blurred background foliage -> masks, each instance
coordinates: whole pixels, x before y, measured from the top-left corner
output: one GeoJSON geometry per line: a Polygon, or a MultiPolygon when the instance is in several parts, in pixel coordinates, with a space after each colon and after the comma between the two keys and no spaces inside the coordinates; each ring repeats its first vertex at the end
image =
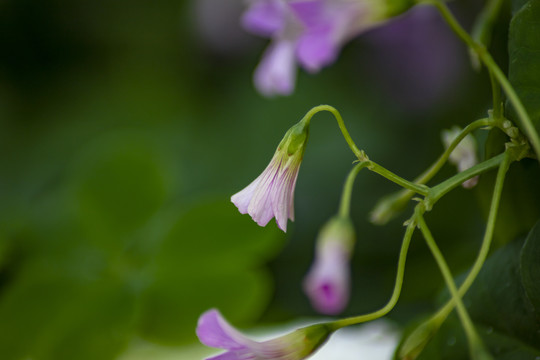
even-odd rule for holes
{"type": "MultiPolygon", "coordinates": [[[[244,33],[237,22],[244,5],[239,0],[153,1],[72,1],[0,0],[0,320],[0,353],[3,360],[34,359],[114,359],[157,358],[155,354],[143,357],[145,343],[175,346],[196,343],[194,330],[199,313],[217,306],[231,322],[242,327],[315,315],[301,289],[301,282],[311,263],[316,232],[336,211],[343,181],[354,160],[331,115],[316,115],[296,191],[296,221],[285,236],[273,223],[262,229],[237,211],[228,198],[255,178],[266,165],[284,132],[312,107],[325,102],[340,110],[355,141],[371,158],[404,177],[412,179],[441,154],[440,130],[485,116],[491,102],[487,74],[470,71],[468,53],[435,13],[421,8],[352,42],[345,48],[338,62],[315,76],[300,71],[295,94],[288,98],[266,99],[256,93],[251,83],[252,73],[266,42],[244,33]]],[[[391,294],[398,252],[407,213],[382,228],[368,223],[368,212],[380,197],[396,189],[392,184],[367,172],[360,175],[354,190],[352,213],[359,236],[353,263],[353,293],[346,315],[368,312],[380,307],[391,294]]],[[[445,199],[426,217],[455,274],[468,268],[480,244],[484,220],[476,197],[478,190],[459,189],[445,199]]],[[[390,317],[401,324],[435,308],[432,300],[442,288],[442,279],[422,240],[416,238],[411,247],[402,299],[390,317]]],[[[483,1],[455,1],[452,8],[469,28],[483,1]]],[[[508,19],[503,17],[495,28],[494,39],[505,39],[508,19]]],[[[507,63],[505,46],[492,49],[502,67],[507,63]]],[[[446,166],[439,180],[456,170],[446,166]]]]}

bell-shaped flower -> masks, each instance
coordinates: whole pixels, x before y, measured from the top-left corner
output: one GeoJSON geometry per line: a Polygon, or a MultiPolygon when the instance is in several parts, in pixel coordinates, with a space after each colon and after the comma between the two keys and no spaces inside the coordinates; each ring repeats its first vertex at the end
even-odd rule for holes
{"type": "Polygon", "coordinates": [[[248,338],[230,325],[217,310],[213,309],[203,313],[199,319],[196,331],[198,337],[201,342],[208,346],[227,350],[226,352],[219,355],[207,358],[207,360],[298,360],[306,358],[324,344],[333,331],[330,327],[324,324],[313,325],[299,329],[288,334],[271,340],[260,342],[255,341],[248,338]]]}
{"type": "MultiPolygon", "coordinates": [[[[449,161],[456,165],[459,171],[461,172],[472,167],[478,163],[476,152],[477,145],[474,137],[469,133],[450,154],[449,161]]],[[[447,149],[455,138],[461,133],[461,129],[456,126],[449,130],[443,130],[442,135],[442,139],[447,149]]],[[[478,175],[462,183],[463,188],[472,188],[478,183],[478,175]]]]}
{"type": "Polygon", "coordinates": [[[290,129],[287,132],[277,148],[269,164],[259,177],[241,191],[231,197],[231,201],[236,205],[242,214],[248,213],[258,225],[265,226],[274,217],[279,228],[286,232],[288,218],[294,221],[294,207],[293,203],[294,191],[298,173],[304,153],[308,135],[308,126],[306,121],[302,120],[290,129]]]}
{"type": "Polygon", "coordinates": [[[255,72],[254,81],[258,91],[267,96],[290,94],[294,88],[297,62],[309,72],[316,72],[335,61],[343,45],[351,39],[409,8],[413,2],[408,0],[401,1],[385,0],[252,0],[242,19],[243,26],[253,33],[273,40],[255,72]]]}
{"type": "Polygon", "coordinates": [[[337,217],[330,220],[321,230],[317,240],[316,249],[315,260],[304,281],[304,290],[308,296],[314,308],[321,313],[331,315],[337,314],[343,311],[347,304],[349,299],[350,281],[350,260],[354,244],[355,236],[353,226],[348,218],[341,217],[337,217]]]}

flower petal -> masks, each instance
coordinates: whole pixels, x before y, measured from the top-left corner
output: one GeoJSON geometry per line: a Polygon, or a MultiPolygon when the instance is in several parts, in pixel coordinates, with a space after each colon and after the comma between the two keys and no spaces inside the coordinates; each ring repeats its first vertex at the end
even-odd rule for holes
{"type": "Polygon", "coordinates": [[[207,360],[254,360],[256,356],[252,355],[244,354],[239,354],[235,352],[228,351],[228,352],[211,357],[206,359],[207,360]]]}
{"type": "Polygon", "coordinates": [[[202,343],[208,346],[231,350],[237,350],[246,348],[251,341],[245,337],[226,322],[217,309],[211,309],[200,316],[196,331],[197,335],[202,343]]]}
{"type": "Polygon", "coordinates": [[[297,177],[299,165],[289,163],[287,167],[283,169],[276,179],[275,190],[272,199],[272,208],[279,228],[286,232],[287,223],[291,209],[292,198],[294,191],[295,178],[297,177]]]}
{"type": "Polygon", "coordinates": [[[266,96],[283,95],[289,95],[293,92],[296,76],[295,48],[296,44],[294,40],[286,39],[276,39],[265,52],[260,63],[255,71],[254,78],[254,82],[257,89],[260,93],[266,96]]]}
{"type": "Polygon", "coordinates": [[[248,208],[248,212],[256,223],[261,226],[265,226],[274,216],[272,205],[272,195],[275,190],[275,180],[281,164],[281,159],[274,156],[269,165],[261,175],[261,179],[253,195],[252,200],[248,208]]]}
{"type": "Polygon", "coordinates": [[[266,37],[271,37],[276,33],[282,31],[285,25],[285,19],[286,17],[285,12],[287,11],[286,6],[281,0],[259,0],[254,2],[244,14],[241,21],[244,28],[258,35],[266,37]]]}
{"type": "Polygon", "coordinates": [[[239,192],[231,196],[231,201],[239,210],[241,214],[245,214],[248,212],[248,208],[252,198],[255,190],[260,181],[262,174],[251,183],[245,188],[239,192]]]}

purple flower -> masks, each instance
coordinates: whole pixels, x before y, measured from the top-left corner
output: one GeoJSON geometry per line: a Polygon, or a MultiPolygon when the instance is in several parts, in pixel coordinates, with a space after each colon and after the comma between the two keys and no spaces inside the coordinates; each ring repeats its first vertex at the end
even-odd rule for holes
{"type": "Polygon", "coordinates": [[[349,300],[350,277],[349,261],[351,256],[354,243],[354,229],[348,218],[337,217],[332,219],[323,227],[317,240],[316,253],[316,258],[309,272],[304,281],[304,290],[310,299],[312,304],[315,309],[322,313],[332,315],[342,312],[349,300]]]}
{"type": "Polygon", "coordinates": [[[202,343],[208,346],[228,350],[225,353],[208,358],[206,360],[262,360],[266,359],[279,360],[298,360],[306,358],[321,346],[328,338],[333,331],[327,326],[323,324],[314,325],[299,329],[293,332],[275,339],[262,342],[256,342],[246,337],[230,325],[222,316],[218,310],[213,309],[203,313],[199,319],[196,331],[197,335],[202,343]]]}
{"type": "MultiPolygon", "coordinates": [[[[452,163],[457,166],[459,172],[461,172],[472,167],[478,163],[476,152],[476,142],[474,138],[471,134],[468,134],[457,146],[450,155],[449,160],[452,163]]],[[[443,142],[447,148],[457,136],[461,133],[461,129],[456,126],[449,130],[443,130],[442,137],[443,142]]],[[[463,182],[462,186],[468,189],[474,187],[478,181],[478,176],[476,176],[463,182]]]]}
{"type": "Polygon", "coordinates": [[[392,14],[405,9],[394,9],[392,3],[382,0],[373,1],[369,0],[252,0],[242,19],[243,26],[254,34],[272,38],[272,42],[255,72],[254,79],[256,88],[264,95],[289,95],[294,89],[297,62],[309,72],[316,72],[335,61],[343,45],[352,38],[384,21],[392,14]]]}
{"type": "Polygon", "coordinates": [[[258,225],[264,226],[274,217],[279,228],[286,232],[288,218],[294,221],[294,209],[293,202],[295,185],[299,169],[303,156],[308,136],[308,126],[304,121],[300,121],[285,134],[268,166],[253,182],[241,191],[231,197],[231,201],[236,205],[242,214],[248,213],[258,225]]]}

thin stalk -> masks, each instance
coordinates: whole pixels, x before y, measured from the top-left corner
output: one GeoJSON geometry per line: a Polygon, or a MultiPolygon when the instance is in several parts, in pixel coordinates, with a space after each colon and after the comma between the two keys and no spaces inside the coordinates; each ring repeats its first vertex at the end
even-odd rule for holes
{"type": "MultiPolygon", "coordinates": [[[[416,178],[413,182],[420,185],[425,184],[437,174],[447,161],[453,151],[468,134],[480,128],[488,126],[499,126],[499,122],[495,122],[488,118],[484,118],[472,122],[464,128],[458,136],[454,139],[443,153],[427,170],[416,178]]],[[[414,196],[414,191],[407,189],[403,189],[391,195],[381,201],[389,201],[396,205],[391,208],[398,209],[404,207],[409,200],[414,196]]],[[[389,220],[392,216],[385,216],[378,222],[375,218],[373,222],[382,224],[389,220]]],[[[377,206],[372,214],[378,213],[377,206]]]]}
{"type": "Polygon", "coordinates": [[[416,223],[412,218],[408,225],[403,239],[398,262],[395,285],[390,299],[384,307],[374,312],[367,314],[338,320],[329,324],[335,330],[348,326],[374,320],[383,316],[390,312],[396,304],[399,298],[402,289],[406,260],[409,247],[416,225],[416,223]]]}
{"type": "Polygon", "coordinates": [[[481,174],[494,168],[499,167],[506,157],[506,153],[503,153],[496,156],[474,166],[464,171],[459,173],[439,184],[431,188],[426,200],[426,206],[429,211],[435,202],[436,202],[447,193],[467,180],[473,177],[481,174]]]}
{"type": "Polygon", "coordinates": [[[538,159],[540,162],[540,138],[521,100],[508,80],[505,75],[482,44],[477,43],[473,39],[463,28],[457,21],[448,8],[447,5],[438,0],[418,0],[418,3],[430,4],[436,7],[441,15],[453,30],[471,49],[477,53],[480,59],[493,75],[500,84],[514,108],[520,120],[524,130],[536,153],[538,159]]]}
{"type": "Polygon", "coordinates": [[[404,179],[388,170],[380,165],[374,162],[369,160],[370,161],[365,161],[369,164],[368,169],[379,174],[389,180],[405,188],[415,192],[424,196],[428,194],[429,190],[427,186],[423,185],[419,185],[404,179]]]}
{"type": "Polygon", "coordinates": [[[309,110],[301,121],[305,121],[309,125],[312,117],[317,113],[323,111],[327,111],[331,113],[335,118],[342,133],[342,134],[350,148],[357,158],[361,161],[366,160],[364,152],[359,149],[354,142],[348,131],[340,114],[338,110],[333,107],[329,105],[321,105],[313,107],[311,110],[309,110]]]}
{"type": "Polygon", "coordinates": [[[361,162],[356,164],[350,172],[346,180],[343,190],[340,205],[339,214],[344,217],[348,217],[350,212],[350,205],[352,194],[353,186],[357,175],[360,171],[369,164],[366,162],[361,162]]]}
{"type": "Polygon", "coordinates": [[[459,295],[451,273],[447,264],[430,231],[423,217],[422,212],[418,206],[415,212],[415,217],[418,223],[418,226],[423,234],[427,244],[431,251],[439,267],[447,286],[449,289],[456,306],[458,314],[466,334],[470,347],[471,355],[471,359],[476,359],[477,348],[483,348],[481,340],[475,329],[471,319],[459,295]]]}
{"type": "MultiPolygon", "coordinates": [[[[493,193],[485,232],[481,247],[477,257],[470,271],[458,291],[458,297],[463,297],[473,283],[481,269],[488,255],[492,241],[497,216],[505,178],[505,177],[511,163],[510,155],[505,152],[505,156],[500,166],[498,171],[493,193]]],[[[454,300],[452,297],[433,317],[445,319],[455,306],[454,300]]]]}

